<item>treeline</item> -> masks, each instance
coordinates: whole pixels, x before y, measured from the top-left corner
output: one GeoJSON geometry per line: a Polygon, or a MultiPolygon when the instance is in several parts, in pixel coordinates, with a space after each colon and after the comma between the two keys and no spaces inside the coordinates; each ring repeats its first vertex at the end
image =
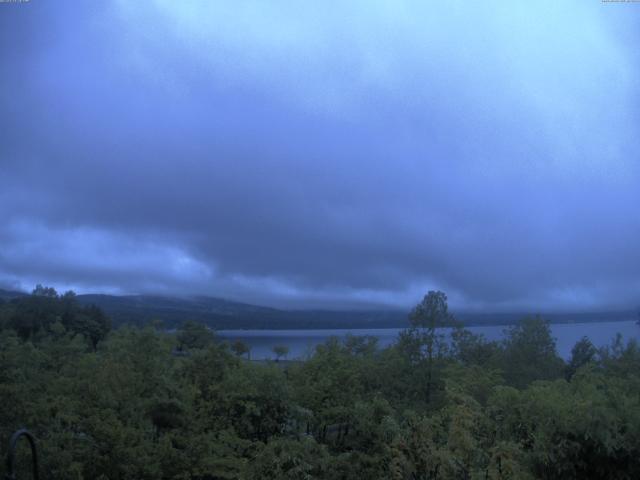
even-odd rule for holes
{"type": "Polygon", "coordinates": [[[209,330],[191,322],[173,335],[155,327],[108,329],[101,316],[73,303],[73,298],[40,291],[32,296],[0,305],[0,435],[5,438],[22,425],[32,430],[39,440],[46,479],[407,479],[640,479],[640,350],[634,341],[625,344],[617,337],[609,347],[597,350],[586,338],[577,343],[568,362],[558,356],[547,322],[531,317],[508,329],[504,341],[490,342],[456,325],[442,292],[430,292],[410,315],[411,325],[391,348],[379,349],[373,337],[330,339],[305,362],[250,362],[243,348],[218,342],[209,330]],[[455,326],[448,340],[440,334],[440,326],[455,326]],[[95,325],[103,325],[104,334],[97,338],[95,325]]]}
{"type": "Polygon", "coordinates": [[[13,329],[21,339],[38,341],[42,337],[66,333],[73,335],[82,335],[90,344],[94,351],[99,343],[106,336],[110,329],[110,321],[100,308],[94,305],[80,305],[77,300],[76,294],[71,290],[59,296],[54,288],[37,285],[30,296],[22,296],[5,301],[0,298],[0,327],[13,329]]]}

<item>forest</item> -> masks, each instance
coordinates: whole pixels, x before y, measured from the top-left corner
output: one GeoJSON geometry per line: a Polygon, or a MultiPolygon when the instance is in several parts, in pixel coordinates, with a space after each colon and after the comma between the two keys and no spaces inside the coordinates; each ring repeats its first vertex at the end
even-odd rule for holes
{"type": "MultiPolygon", "coordinates": [[[[305,360],[251,361],[246,346],[219,341],[212,330],[187,320],[178,331],[170,332],[158,320],[143,327],[111,327],[109,318],[97,307],[79,304],[71,291],[60,296],[54,289],[38,286],[30,296],[0,301],[0,429],[4,456],[6,441],[15,430],[25,426],[37,437],[42,478],[77,480],[172,479],[179,480],[256,479],[393,479],[397,480],[460,479],[640,479],[640,350],[636,342],[613,338],[608,347],[597,349],[586,337],[576,344],[568,361],[559,357],[547,321],[536,316],[506,328],[504,341],[489,341],[466,330],[450,313],[444,292],[429,292],[411,312],[408,327],[391,347],[379,348],[372,336],[329,340],[305,360]]],[[[29,455],[26,443],[19,445],[19,478],[28,478],[29,455]]]]}

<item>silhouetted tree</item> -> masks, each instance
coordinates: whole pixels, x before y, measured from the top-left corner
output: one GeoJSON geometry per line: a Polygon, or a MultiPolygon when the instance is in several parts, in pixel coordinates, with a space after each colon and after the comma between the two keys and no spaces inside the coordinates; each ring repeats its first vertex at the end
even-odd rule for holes
{"type": "Polygon", "coordinates": [[[593,361],[596,357],[597,353],[597,349],[587,337],[584,337],[573,346],[571,353],[571,358],[566,368],[566,376],[568,380],[574,375],[579,368],[593,361]]]}
{"type": "Polygon", "coordinates": [[[55,298],[58,296],[56,290],[52,287],[45,287],[38,283],[32,292],[32,295],[37,296],[41,296],[46,297],[55,298]]]}
{"type": "Polygon", "coordinates": [[[438,330],[444,327],[452,327],[457,325],[453,316],[449,313],[446,293],[439,291],[429,291],[422,301],[414,307],[409,317],[411,327],[400,335],[399,347],[407,353],[413,363],[424,369],[426,374],[425,397],[427,404],[431,399],[434,381],[434,366],[436,358],[442,358],[447,348],[444,334],[438,330]]]}
{"type": "Polygon", "coordinates": [[[277,345],[273,347],[273,351],[276,356],[276,361],[280,361],[280,358],[285,357],[288,355],[289,351],[289,347],[284,345],[277,345]]]}
{"type": "Polygon", "coordinates": [[[516,325],[505,330],[504,351],[502,366],[506,380],[510,384],[521,388],[526,386],[534,380],[548,380],[558,378],[562,375],[564,365],[562,359],[557,355],[555,339],[551,335],[549,322],[539,317],[530,317],[522,320],[516,325]]]}
{"type": "Polygon", "coordinates": [[[250,359],[250,347],[244,342],[240,340],[237,340],[231,344],[231,350],[238,356],[242,356],[246,354],[247,354],[247,358],[250,359]]]}
{"type": "Polygon", "coordinates": [[[204,325],[193,321],[186,321],[183,324],[177,335],[178,345],[178,350],[191,349],[202,349],[207,347],[213,343],[214,335],[210,329],[204,325]]]}

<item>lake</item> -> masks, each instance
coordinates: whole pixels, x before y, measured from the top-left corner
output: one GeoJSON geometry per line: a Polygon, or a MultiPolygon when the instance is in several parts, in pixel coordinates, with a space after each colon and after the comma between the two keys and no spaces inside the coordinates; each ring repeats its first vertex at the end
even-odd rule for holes
{"type": "MultiPolygon", "coordinates": [[[[216,332],[219,338],[229,341],[242,340],[251,347],[251,358],[256,360],[276,358],[271,349],[276,345],[286,345],[289,349],[288,359],[304,359],[312,354],[316,345],[323,343],[332,336],[343,338],[349,334],[360,336],[368,335],[377,337],[379,341],[378,345],[382,348],[390,345],[396,341],[400,328],[385,328],[383,329],[330,329],[308,330],[221,330],[216,332]]],[[[569,358],[571,350],[577,341],[586,336],[598,347],[610,344],[617,333],[621,334],[625,342],[633,338],[640,341],[640,325],[636,324],[635,320],[628,321],[557,324],[551,324],[552,335],[556,340],[558,353],[564,358],[569,358]]],[[[467,327],[471,332],[484,335],[487,340],[500,340],[503,336],[503,332],[506,326],[475,326],[467,327]]]]}

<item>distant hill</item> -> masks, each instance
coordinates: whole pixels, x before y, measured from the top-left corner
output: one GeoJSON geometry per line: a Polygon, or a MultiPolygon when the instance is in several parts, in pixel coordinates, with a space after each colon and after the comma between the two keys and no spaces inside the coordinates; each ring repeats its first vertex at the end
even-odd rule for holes
{"type": "MultiPolygon", "coordinates": [[[[176,297],[141,295],[123,296],[101,295],[79,295],[78,299],[81,303],[98,305],[110,316],[115,324],[127,324],[142,325],[156,319],[163,321],[167,328],[175,328],[187,319],[204,323],[215,329],[325,329],[348,328],[356,329],[379,328],[404,328],[408,326],[408,312],[400,310],[340,310],[285,310],[254,305],[205,296],[183,297],[176,297]]],[[[553,323],[568,323],[629,320],[635,319],[635,314],[632,310],[618,312],[574,313],[546,313],[542,316],[553,323]]],[[[476,325],[508,325],[515,324],[528,313],[496,313],[492,314],[460,313],[455,317],[467,326],[476,325]]]]}
{"type": "Polygon", "coordinates": [[[16,298],[28,295],[27,293],[23,292],[8,290],[0,289],[0,299],[3,300],[10,300],[8,299],[16,298]]]}
{"type": "MultiPolygon", "coordinates": [[[[177,297],[154,295],[128,295],[122,296],[99,294],[84,294],[77,297],[79,302],[85,305],[94,304],[103,309],[113,322],[114,326],[127,324],[141,326],[155,320],[161,320],[167,328],[176,328],[188,319],[203,323],[215,329],[333,329],[404,328],[408,326],[408,312],[400,310],[285,310],[232,301],[213,297],[201,296],[177,297]]],[[[635,311],[619,311],[617,312],[577,313],[545,313],[541,315],[553,323],[568,323],[634,320],[638,317],[635,311]]],[[[484,314],[459,312],[455,317],[466,325],[509,325],[517,323],[527,313],[488,313],[484,314]]],[[[27,295],[27,293],[0,289],[0,299],[5,300],[27,295]]]]}
{"type": "Polygon", "coordinates": [[[168,328],[176,327],[186,320],[192,320],[204,323],[215,329],[261,329],[368,328],[403,327],[407,325],[407,313],[400,311],[340,311],[318,310],[284,310],[254,305],[205,296],[183,297],[173,297],[144,295],[118,296],[89,294],[91,295],[78,295],[78,300],[84,304],[94,304],[102,308],[112,319],[115,324],[127,324],[142,325],[154,320],[162,320],[168,328]]]}
{"type": "MultiPolygon", "coordinates": [[[[625,310],[623,311],[579,312],[540,312],[539,315],[551,323],[558,324],[624,321],[637,319],[637,313],[631,310],[625,310]]],[[[528,316],[537,315],[539,312],[520,312],[518,313],[461,313],[455,314],[456,318],[468,326],[477,325],[513,325],[523,318],[528,316]]]]}

